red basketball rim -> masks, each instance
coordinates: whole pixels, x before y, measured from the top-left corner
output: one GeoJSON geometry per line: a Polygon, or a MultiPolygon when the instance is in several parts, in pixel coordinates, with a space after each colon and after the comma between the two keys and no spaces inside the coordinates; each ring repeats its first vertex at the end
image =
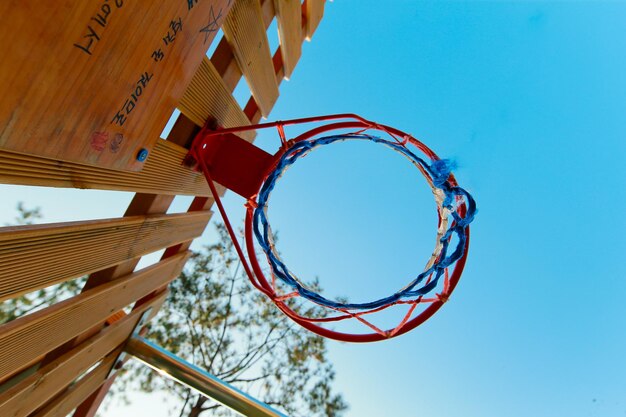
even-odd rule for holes
{"type": "MultiPolygon", "coordinates": [[[[254,244],[253,227],[254,206],[247,205],[245,221],[245,231],[246,249],[256,280],[254,284],[270,297],[280,310],[300,325],[321,336],[340,341],[353,342],[371,342],[383,340],[403,334],[415,328],[424,322],[439,310],[444,303],[441,299],[434,301],[426,308],[414,317],[409,320],[399,329],[393,333],[389,330],[381,334],[377,332],[358,334],[354,334],[335,331],[321,326],[298,314],[283,301],[277,300],[275,290],[265,276],[257,258],[254,244]]],[[[383,125],[377,125],[360,118],[353,121],[339,122],[317,127],[289,141],[292,144],[309,139],[320,134],[334,130],[347,129],[376,129],[407,140],[432,160],[439,160],[438,156],[424,144],[411,136],[395,128],[383,125]]],[[[466,242],[464,253],[457,261],[449,278],[449,285],[448,296],[452,293],[459,281],[463,271],[468,253],[470,232],[468,225],[465,230],[466,242]]],[[[290,146],[284,146],[273,156],[273,162],[264,175],[264,179],[272,172],[281,158],[290,146]]],[[[457,209],[459,215],[464,216],[466,211],[465,203],[461,203],[457,209]]],[[[456,181],[451,173],[449,181],[452,186],[458,186],[456,181]]],[[[262,188],[261,184],[258,191],[262,188]]]]}

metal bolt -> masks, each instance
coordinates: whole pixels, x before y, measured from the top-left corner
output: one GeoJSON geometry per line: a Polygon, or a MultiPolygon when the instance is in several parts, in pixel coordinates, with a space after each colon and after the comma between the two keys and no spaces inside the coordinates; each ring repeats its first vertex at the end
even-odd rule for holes
{"type": "Polygon", "coordinates": [[[137,157],[137,161],[142,162],[143,162],[147,159],[149,152],[147,149],[143,148],[138,152],[137,157]]]}

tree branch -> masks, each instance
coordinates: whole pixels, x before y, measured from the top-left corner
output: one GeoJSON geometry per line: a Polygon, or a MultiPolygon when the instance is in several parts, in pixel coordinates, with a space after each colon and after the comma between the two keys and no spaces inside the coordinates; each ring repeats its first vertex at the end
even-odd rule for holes
{"type": "Polygon", "coordinates": [[[179,417],[183,417],[183,414],[188,403],[190,399],[191,395],[191,389],[188,389],[187,392],[185,400],[180,412],[179,417]]]}
{"type": "MultiPolygon", "coordinates": [[[[221,349],[228,326],[228,318],[230,314],[233,294],[235,284],[235,280],[236,276],[231,276],[231,282],[230,289],[228,294],[226,312],[219,341],[215,351],[209,363],[209,369],[213,370],[213,364],[217,356],[221,349]]],[[[239,269],[237,267],[236,271],[239,269]]]]}

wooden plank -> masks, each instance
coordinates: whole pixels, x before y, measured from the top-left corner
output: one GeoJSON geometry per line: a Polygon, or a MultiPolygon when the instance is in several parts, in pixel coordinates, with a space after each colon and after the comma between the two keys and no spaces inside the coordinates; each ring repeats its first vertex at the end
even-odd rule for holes
{"type": "Polygon", "coordinates": [[[11,151],[121,170],[141,170],[144,164],[136,156],[141,149],[151,150],[217,31],[207,29],[208,14],[227,15],[229,8],[229,0],[211,0],[191,2],[178,0],[132,2],[120,0],[86,2],[79,0],[60,0],[43,2],[36,0],[12,0],[3,15],[3,24],[0,28],[0,57],[11,64],[0,67],[0,84],[4,87],[0,101],[0,147],[11,151]]]}
{"type": "MultiPolygon", "coordinates": [[[[181,252],[185,253],[190,249],[193,239],[167,248],[163,254],[161,259],[164,260],[177,256],[181,252]]],[[[196,197],[193,201],[189,208],[189,212],[202,211],[210,209],[214,201],[212,198],[200,197],[196,197]]],[[[136,306],[139,306],[146,302],[149,302],[153,294],[150,295],[142,299],[138,300],[136,306]]],[[[157,292],[167,289],[165,288],[159,288],[157,292]]],[[[223,196],[223,191],[219,193],[223,196]]]]}
{"type": "MultiPolygon", "coordinates": [[[[129,216],[144,214],[164,213],[173,200],[173,196],[150,194],[136,194],[124,215],[129,216]]],[[[136,266],[139,259],[135,258],[112,267],[91,274],[82,291],[116,279],[133,270],[136,266]]],[[[93,417],[115,378],[113,377],[98,387],[92,387],[91,392],[76,409],[74,415],[93,417]]],[[[173,143],[183,146],[191,141],[199,129],[195,124],[181,113],[177,121],[168,135],[168,143],[173,143]]],[[[95,326],[46,355],[43,364],[48,363],[72,349],[83,341],[102,330],[100,326],[95,326]]],[[[135,304],[134,309],[140,308],[143,304],[152,300],[159,292],[154,292],[135,304]]],[[[107,322],[112,319],[120,319],[116,317],[108,317],[107,322]]]]}
{"type": "MultiPolygon", "coordinates": [[[[256,123],[260,120],[262,116],[258,105],[253,97],[250,97],[243,111],[252,123],[256,123]]],[[[272,58],[274,68],[278,85],[279,85],[284,77],[284,68],[281,48],[278,48],[272,58]]],[[[267,28],[269,26],[273,17],[274,9],[273,2],[266,0],[262,5],[264,21],[267,28]]],[[[228,52],[221,41],[216,51],[220,53],[220,57],[224,57],[228,56],[228,52]]],[[[232,66],[220,65],[218,68],[222,71],[229,73],[233,72],[232,66]]],[[[306,29],[302,31],[303,40],[308,39],[306,29]]],[[[307,6],[306,1],[302,8],[306,11],[307,7],[311,7],[311,5],[307,6]]],[[[302,25],[306,25],[307,23],[306,18],[302,25]]]]}
{"type": "MultiPolygon", "coordinates": [[[[173,200],[173,196],[149,194],[136,194],[124,214],[125,217],[147,214],[161,214],[166,212],[173,200]]],[[[83,292],[123,277],[133,272],[140,260],[139,256],[108,268],[90,274],[82,289],[83,292]]],[[[41,363],[46,364],[53,360],[88,338],[99,332],[105,323],[100,326],[95,326],[68,341],[62,345],[48,353],[44,358],[41,363]]],[[[121,316],[125,315],[124,311],[119,311],[108,317],[107,322],[110,320],[117,320],[121,316]]],[[[144,297],[151,299],[151,295],[144,297]]]]}
{"type": "MultiPolygon", "coordinates": [[[[212,64],[223,79],[225,84],[230,92],[234,91],[243,74],[236,61],[231,48],[226,38],[222,38],[210,59],[212,64]]],[[[272,0],[262,0],[261,5],[264,25],[266,30],[270,25],[274,18],[275,14],[274,6],[272,0]]]]}
{"type": "MultiPolygon", "coordinates": [[[[244,109],[244,112],[248,118],[253,122],[250,123],[256,123],[261,120],[262,115],[254,97],[250,97],[244,109]]],[[[284,74],[282,62],[281,50],[282,49],[278,48],[275,53],[273,57],[273,63],[277,82],[279,85],[284,77],[284,74]]]]}
{"type": "Polygon", "coordinates": [[[112,190],[175,195],[209,195],[210,191],[204,177],[200,174],[182,166],[182,161],[187,153],[187,149],[165,140],[159,139],[147,160],[144,169],[140,172],[117,171],[80,164],[33,156],[0,150],[0,183],[23,185],[112,190]]]}
{"type": "MultiPolygon", "coordinates": [[[[87,397],[76,411],[73,417],[93,417],[114,381],[115,377],[111,378],[102,386],[98,385],[97,390],[87,397]]],[[[213,202],[212,198],[200,197],[196,197],[189,208],[189,212],[197,211],[201,211],[209,209],[213,202]]],[[[187,251],[192,243],[191,240],[168,248],[161,258],[164,260],[177,255],[179,253],[187,251]]],[[[151,294],[137,301],[134,308],[139,308],[145,303],[149,303],[156,294],[151,294]]],[[[166,288],[157,289],[157,293],[162,290],[166,288]]]]}
{"type": "MultiPolygon", "coordinates": [[[[208,118],[214,117],[220,126],[227,127],[245,126],[250,124],[244,113],[209,60],[205,57],[182,98],[178,106],[181,112],[199,126],[203,126],[208,118]]],[[[250,141],[256,136],[254,131],[242,132],[241,136],[250,141]]]]}
{"type": "MultiPolygon", "coordinates": [[[[222,39],[211,59],[211,63],[215,66],[219,74],[222,78],[227,89],[232,92],[237,85],[242,75],[242,73],[236,62],[231,49],[226,40],[222,39]]],[[[76,410],[73,417],[94,417],[101,403],[112,383],[113,377],[91,394],[76,410]]],[[[272,0],[264,0],[262,3],[262,9],[263,21],[265,28],[269,27],[274,16],[274,6],[272,0]]],[[[190,211],[208,209],[212,203],[211,200],[201,197],[197,197],[190,207],[190,211]]],[[[192,242],[183,242],[181,244],[168,248],[163,256],[165,258],[172,256],[179,251],[186,250],[192,242]]],[[[277,84],[282,78],[282,62],[280,58],[280,50],[278,50],[273,60],[275,69],[277,68],[277,84]]],[[[261,115],[256,111],[252,113],[250,121],[253,123],[259,122],[261,115]]],[[[149,300],[140,300],[137,305],[149,300]]],[[[249,101],[254,102],[254,98],[249,101]]],[[[182,119],[186,116],[181,115],[182,119]]]]}
{"type": "MultiPolygon", "coordinates": [[[[151,214],[165,214],[175,197],[167,195],[145,194],[136,194],[131,201],[123,217],[128,217],[151,214]]],[[[134,258],[108,268],[90,274],[82,290],[83,291],[124,276],[133,271],[134,271],[141,258],[134,258]]]]}
{"type": "Polygon", "coordinates": [[[274,0],[274,5],[278,26],[280,47],[283,63],[285,78],[291,77],[292,72],[300,58],[302,46],[302,6],[300,0],[274,0]]]}
{"type": "MultiPolygon", "coordinates": [[[[173,200],[174,196],[168,195],[144,194],[136,194],[125,212],[124,216],[165,213],[173,200]]],[[[81,380],[78,385],[88,392],[74,403],[69,392],[67,400],[72,402],[74,409],[76,404],[82,403],[77,409],[75,414],[80,414],[85,410],[88,416],[94,416],[102,399],[115,378],[109,378],[106,383],[97,385],[88,385],[86,381],[81,380]]],[[[83,291],[117,279],[134,270],[140,258],[135,258],[109,268],[91,274],[84,287],[83,291]]],[[[199,129],[196,125],[181,113],[167,137],[168,142],[184,146],[191,141],[199,129]]],[[[42,363],[44,365],[64,354],[79,344],[101,331],[102,326],[94,326],[46,355],[42,363]]],[[[155,296],[166,289],[160,289],[142,298],[141,302],[135,303],[134,309],[140,308],[145,302],[150,303],[155,296]]],[[[118,320],[126,314],[122,310],[107,319],[107,323],[118,320]]],[[[81,390],[76,387],[77,392],[81,390]]]]}
{"type": "MultiPolygon", "coordinates": [[[[66,396],[62,397],[65,398],[65,397],[66,396]]],[[[81,381],[82,381],[82,380],[81,379],[81,381]]],[[[61,398],[61,397],[60,396],[60,398],[61,398]]],[[[69,397],[68,396],[68,398],[69,398],[69,397]]]]}
{"type": "Polygon", "coordinates": [[[324,6],[325,0],[304,0],[305,5],[306,19],[306,39],[310,41],[320,22],[323,16],[324,10],[324,6]]]}
{"type": "Polygon", "coordinates": [[[148,308],[153,307],[152,317],[164,301],[166,294],[164,293],[158,297],[105,329],[101,332],[45,366],[7,390],[0,394],[0,415],[10,417],[26,416],[38,408],[64,389],[79,376],[109,353],[120,346],[130,335],[141,316],[148,308]]]}
{"type": "MultiPolygon", "coordinates": [[[[74,413],[74,417],[94,417],[98,409],[114,381],[115,375],[103,384],[93,389],[91,395],[87,396],[74,413]]],[[[196,197],[193,201],[189,208],[189,212],[209,210],[213,203],[213,199],[205,197],[196,197]]],[[[191,240],[168,248],[163,255],[161,259],[167,259],[181,252],[187,251],[192,242],[191,240]]],[[[156,290],[155,293],[149,295],[137,301],[134,308],[140,308],[145,303],[149,303],[154,296],[160,291],[166,289],[162,288],[156,290]]],[[[102,273],[104,279],[108,278],[112,279],[118,271],[114,270],[108,271],[102,273]]],[[[132,214],[134,209],[142,205],[137,202],[136,204],[131,203],[128,210],[127,214],[132,214]]],[[[89,282],[93,280],[98,281],[100,277],[92,275],[89,282]]],[[[152,209],[154,205],[150,204],[148,209],[152,209]]],[[[124,263],[119,267],[124,269],[124,263]]],[[[181,117],[186,117],[182,114],[181,117]]]]}
{"type": "MultiPolygon", "coordinates": [[[[165,214],[174,199],[173,195],[143,194],[136,194],[133,198],[124,214],[124,217],[151,214],[165,214]]],[[[133,271],[141,258],[133,258],[117,265],[92,273],[89,277],[82,290],[85,291],[121,277],[133,271]]],[[[168,135],[168,143],[182,145],[188,141],[190,137],[195,136],[197,127],[187,118],[183,115],[179,115],[179,118],[168,135]]],[[[87,338],[101,330],[97,326],[84,333],[46,355],[44,362],[46,363],[64,353],[78,344],[87,338]]],[[[151,300],[153,294],[143,298],[151,300]]]]}
{"type": "Polygon", "coordinates": [[[178,276],[190,253],[183,252],[142,270],[86,291],[76,296],[39,311],[0,326],[0,380],[3,380],[33,362],[38,358],[79,334],[104,321],[107,317],[140,298],[165,285],[178,276]]]}
{"type": "Polygon", "coordinates": [[[0,229],[0,300],[5,299],[109,267],[160,249],[195,238],[201,234],[212,214],[209,210],[201,212],[160,215],[137,216],[115,219],[29,226],[8,227],[0,229]]]}
{"type": "Polygon", "coordinates": [[[225,37],[231,46],[234,55],[245,77],[251,92],[257,103],[263,116],[267,117],[276,101],[279,93],[273,66],[261,8],[259,0],[236,0],[224,23],[223,29],[225,37]]]}
{"type": "Polygon", "coordinates": [[[122,349],[118,349],[106,356],[98,366],[68,388],[67,391],[55,398],[35,413],[30,417],[65,417],[82,402],[105,381],[118,353],[122,349]]]}

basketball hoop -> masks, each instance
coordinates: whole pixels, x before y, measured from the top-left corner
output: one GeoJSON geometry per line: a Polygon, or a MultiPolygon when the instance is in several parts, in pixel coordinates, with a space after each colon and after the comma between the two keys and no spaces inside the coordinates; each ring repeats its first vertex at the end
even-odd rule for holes
{"type": "Polygon", "coordinates": [[[441,159],[425,145],[410,135],[391,127],[377,124],[352,114],[335,115],[275,122],[234,128],[211,130],[206,127],[196,136],[189,155],[197,163],[205,176],[243,266],[252,284],[274,302],[279,309],[297,323],[322,336],[341,341],[356,342],[378,341],[397,336],[415,328],[433,315],[448,299],[460,279],[468,253],[469,239],[469,223],[473,220],[476,210],[475,202],[469,193],[459,186],[451,172],[449,163],[441,159]],[[438,223],[435,247],[421,272],[403,288],[387,296],[365,303],[350,303],[327,298],[293,274],[279,256],[272,239],[272,230],[266,215],[271,193],[283,173],[300,158],[318,147],[344,141],[371,141],[398,152],[410,161],[422,174],[432,190],[437,207],[438,223]],[[216,189],[216,182],[246,198],[245,235],[246,254],[240,246],[216,189]],[[272,155],[241,139],[238,132],[276,127],[281,143],[280,149],[272,155]],[[395,306],[407,308],[396,326],[385,330],[373,324],[370,319],[375,314],[395,306]],[[350,333],[333,330],[328,326],[347,319],[362,323],[367,333],[350,333]],[[324,309],[327,313],[320,317],[311,317],[300,312],[294,299],[299,299],[324,309]],[[286,138],[284,126],[296,124],[317,124],[313,128],[291,139],[286,138]],[[267,278],[257,258],[255,241],[264,253],[269,266],[271,277],[267,278]]]}

